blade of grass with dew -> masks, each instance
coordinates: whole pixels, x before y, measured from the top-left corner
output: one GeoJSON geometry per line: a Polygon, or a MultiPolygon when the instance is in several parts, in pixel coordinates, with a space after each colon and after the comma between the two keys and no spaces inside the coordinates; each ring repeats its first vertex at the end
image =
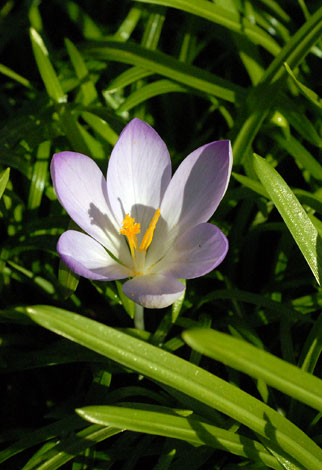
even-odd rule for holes
{"type": "Polygon", "coordinates": [[[260,156],[254,154],[254,167],[258,177],[281,215],[308,264],[314,276],[319,284],[321,283],[322,271],[322,260],[321,255],[322,251],[321,244],[321,237],[305,211],[292,191],[276,170],[260,156]]]}
{"type": "Polygon", "coordinates": [[[322,459],[322,450],[300,429],[277,412],[245,392],[199,367],[156,347],[95,321],[68,311],[48,306],[40,306],[27,307],[26,313],[35,322],[48,329],[107,357],[154,380],[174,388],[230,416],[269,440],[271,447],[288,455],[291,460],[296,460],[308,470],[319,470],[322,459]]]}
{"type": "Polygon", "coordinates": [[[322,411],[322,398],[321,394],[322,386],[322,380],[279,358],[245,341],[235,338],[230,335],[210,329],[203,329],[201,328],[183,332],[183,339],[195,350],[249,375],[255,378],[264,380],[269,385],[298,400],[319,411],[322,411]]]}
{"type": "Polygon", "coordinates": [[[138,432],[168,437],[185,441],[197,446],[202,445],[207,445],[219,449],[228,451],[230,453],[250,458],[256,462],[261,462],[265,464],[270,468],[281,470],[283,468],[264,446],[258,442],[239,435],[233,432],[227,431],[207,423],[189,412],[187,417],[179,415],[184,414],[184,410],[174,410],[165,407],[141,405],[133,403],[129,407],[123,406],[90,406],[78,409],[77,412],[80,416],[90,422],[106,426],[111,426],[138,432]]]}

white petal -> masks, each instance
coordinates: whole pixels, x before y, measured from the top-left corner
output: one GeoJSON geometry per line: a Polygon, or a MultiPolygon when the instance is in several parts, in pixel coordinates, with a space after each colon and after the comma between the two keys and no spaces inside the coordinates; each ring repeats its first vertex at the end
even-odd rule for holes
{"type": "Polygon", "coordinates": [[[71,217],[77,224],[81,228],[98,241],[108,248],[112,253],[126,264],[130,263],[130,258],[124,237],[120,235],[118,226],[108,203],[106,181],[100,169],[92,159],[84,155],[73,152],[62,152],[54,155],[51,165],[51,174],[57,196],[60,202],[71,217]]]}
{"type": "Polygon", "coordinates": [[[229,141],[218,141],[202,146],[193,152],[181,163],[168,186],[161,204],[161,215],[163,222],[157,225],[153,241],[150,248],[149,257],[150,263],[155,262],[163,255],[178,236],[192,227],[208,220],[217,208],[227,188],[230,176],[232,164],[232,153],[229,141]]]}
{"type": "Polygon", "coordinates": [[[181,297],[185,288],[183,284],[174,278],[157,274],[150,275],[137,276],[123,284],[123,290],[126,295],[135,302],[144,307],[156,309],[166,307],[172,304],[181,297]]]}
{"type": "Polygon", "coordinates": [[[136,118],[131,121],[123,130],[112,152],[108,167],[107,180],[109,200],[114,213],[120,224],[123,222],[124,216],[128,213],[135,218],[136,222],[141,224],[141,233],[138,237],[140,241],[156,209],[160,207],[162,198],[171,177],[171,161],[166,145],[157,133],[147,124],[136,118]]]}
{"type": "Polygon", "coordinates": [[[128,278],[129,274],[129,270],[114,260],[98,242],[84,233],[72,230],[68,230],[62,234],[58,241],[57,250],[65,264],[73,271],[79,275],[90,279],[110,281],[111,280],[128,278]]]}
{"type": "Polygon", "coordinates": [[[211,271],[222,262],[226,255],[228,250],[228,241],[224,234],[214,225],[207,223],[203,223],[194,227],[177,238],[175,242],[165,257],[152,268],[151,272],[160,273],[174,277],[178,279],[190,279],[199,277],[211,271]]]}

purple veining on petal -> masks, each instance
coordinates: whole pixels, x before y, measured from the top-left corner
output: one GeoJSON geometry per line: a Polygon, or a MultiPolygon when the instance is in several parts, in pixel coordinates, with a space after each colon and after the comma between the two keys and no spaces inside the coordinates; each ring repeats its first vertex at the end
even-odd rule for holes
{"type": "Polygon", "coordinates": [[[202,146],[190,154],[180,165],[174,175],[165,193],[161,206],[161,215],[166,222],[156,228],[155,238],[149,254],[150,263],[155,262],[168,251],[168,249],[178,236],[198,224],[207,221],[217,208],[226,190],[231,172],[232,160],[230,141],[218,141],[202,146]]]}
{"type": "Polygon", "coordinates": [[[228,250],[228,241],[225,235],[214,225],[207,223],[202,223],[192,228],[178,237],[178,238],[162,261],[154,266],[152,272],[157,272],[177,278],[190,279],[199,277],[211,271],[215,268],[222,262],[226,255],[228,250]]]}
{"type": "Polygon", "coordinates": [[[155,130],[146,123],[136,118],[131,121],[122,132],[112,152],[108,167],[107,178],[108,193],[111,206],[120,224],[127,212],[141,225],[142,233],[146,229],[155,210],[159,207],[165,191],[171,179],[171,162],[169,153],[165,144],[155,130]]]}
{"type": "Polygon", "coordinates": [[[68,230],[61,235],[57,244],[57,250],[63,261],[73,271],[79,275],[91,279],[108,281],[127,278],[129,274],[128,270],[110,257],[102,245],[89,236],[81,232],[72,230],[68,230]]]}
{"type": "Polygon", "coordinates": [[[107,197],[106,181],[100,169],[92,159],[84,155],[73,152],[62,152],[54,155],[51,165],[51,173],[56,193],[60,202],[73,220],[86,232],[109,249],[118,258],[122,252],[123,256],[122,261],[127,262],[130,259],[126,256],[128,252],[125,241],[120,235],[113,215],[110,209],[107,197]]]}

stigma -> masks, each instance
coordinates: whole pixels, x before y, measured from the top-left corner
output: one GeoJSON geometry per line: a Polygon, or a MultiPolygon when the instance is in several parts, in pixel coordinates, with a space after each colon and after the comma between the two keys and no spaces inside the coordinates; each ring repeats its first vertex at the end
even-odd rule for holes
{"type": "MultiPolygon", "coordinates": [[[[136,258],[136,251],[145,252],[147,251],[153,239],[155,229],[158,221],[160,217],[160,209],[157,209],[155,212],[147,229],[138,248],[138,244],[137,235],[141,232],[141,227],[140,223],[136,223],[134,218],[130,217],[130,215],[126,214],[121,227],[120,232],[121,234],[126,236],[130,250],[132,258],[135,264],[136,258]]],[[[141,274],[140,272],[135,274],[141,274]]]]}
{"type": "Polygon", "coordinates": [[[139,223],[135,223],[135,219],[129,216],[127,213],[123,221],[122,228],[120,229],[120,233],[126,236],[127,238],[131,253],[133,259],[135,259],[135,251],[137,248],[137,236],[140,232],[140,225],[139,223]]]}

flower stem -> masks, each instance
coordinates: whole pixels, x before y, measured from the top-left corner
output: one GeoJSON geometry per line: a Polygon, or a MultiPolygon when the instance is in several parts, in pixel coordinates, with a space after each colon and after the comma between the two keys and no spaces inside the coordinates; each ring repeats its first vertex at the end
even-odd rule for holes
{"type": "Polygon", "coordinates": [[[134,320],[135,328],[140,329],[138,330],[143,330],[145,329],[144,322],[144,307],[140,305],[135,303],[135,311],[134,320]]]}

